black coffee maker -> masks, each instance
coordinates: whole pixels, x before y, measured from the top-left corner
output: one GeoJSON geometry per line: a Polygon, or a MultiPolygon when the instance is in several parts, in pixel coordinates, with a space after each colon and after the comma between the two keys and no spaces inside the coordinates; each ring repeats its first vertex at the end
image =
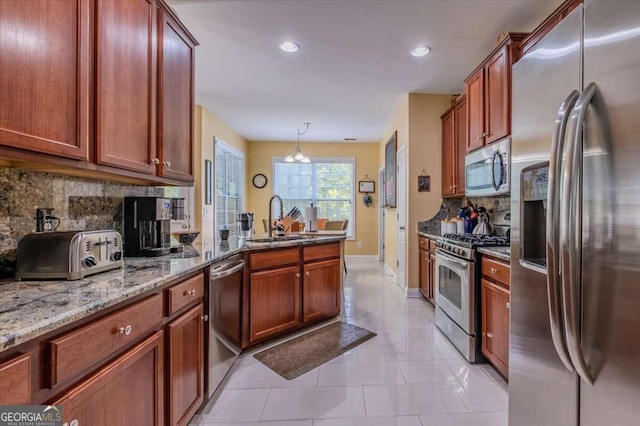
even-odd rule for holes
{"type": "Polygon", "coordinates": [[[125,256],[134,257],[154,257],[169,254],[171,246],[170,223],[172,216],[172,204],[170,198],[146,197],[125,197],[124,204],[124,246],[125,256]]]}

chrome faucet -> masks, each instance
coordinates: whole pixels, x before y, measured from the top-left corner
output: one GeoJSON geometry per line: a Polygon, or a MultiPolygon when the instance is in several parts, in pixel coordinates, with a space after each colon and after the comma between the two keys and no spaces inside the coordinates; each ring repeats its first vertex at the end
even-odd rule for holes
{"type": "Polygon", "coordinates": [[[279,203],[280,210],[280,214],[283,215],[283,210],[284,210],[282,198],[279,195],[275,194],[270,198],[269,205],[268,226],[268,234],[269,238],[273,238],[273,231],[275,227],[273,226],[272,219],[272,203],[274,199],[277,199],[279,203]]]}

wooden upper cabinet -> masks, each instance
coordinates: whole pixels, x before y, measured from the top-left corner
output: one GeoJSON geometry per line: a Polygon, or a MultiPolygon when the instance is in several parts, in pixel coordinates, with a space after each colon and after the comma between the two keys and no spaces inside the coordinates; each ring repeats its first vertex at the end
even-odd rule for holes
{"type": "Polygon", "coordinates": [[[486,132],[485,141],[485,145],[503,138],[510,134],[510,122],[509,118],[510,104],[509,88],[510,82],[509,76],[510,64],[508,59],[509,53],[506,46],[493,55],[484,67],[485,73],[485,128],[486,132]]]}
{"type": "Polygon", "coordinates": [[[452,197],[463,196],[465,193],[465,177],[464,158],[466,153],[467,135],[467,96],[463,96],[441,116],[442,124],[442,197],[452,197]]]}
{"type": "Polygon", "coordinates": [[[511,116],[510,112],[511,106],[511,67],[519,57],[519,44],[527,34],[521,33],[509,33],[477,69],[466,79],[468,132],[467,153],[510,135],[511,116]]]}
{"type": "Polygon", "coordinates": [[[97,3],[96,50],[96,150],[98,163],[150,174],[154,174],[156,170],[156,102],[156,6],[154,1],[140,0],[121,1],[117,0],[103,0],[97,3]]]}
{"type": "Polygon", "coordinates": [[[455,169],[455,127],[453,110],[449,109],[441,118],[442,122],[442,196],[445,197],[455,194],[455,183],[454,179],[455,169]]]}
{"type": "Polygon", "coordinates": [[[465,163],[466,147],[468,143],[467,130],[467,100],[465,95],[454,106],[455,140],[455,169],[454,173],[455,179],[455,195],[462,196],[465,194],[465,163]]]}
{"type": "Polygon", "coordinates": [[[467,82],[467,121],[467,136],[466,151],[469,152],[483,146],[484,142],[484,79],[482,67],[476,73],[471,76],[467,82]]]}
{"type": "Polygon", "coordinates": [[[87,160],[89,143],[90,85],[90,67],[91,51],[90,26],[92,21],[89,2],[83,0],[58,2],[46,1],[1,0],[0,5],[0,128],[0,144],[13,147],[75,159],[87,160]]]}
{"type": "Polygon", "coordinates": [[[166,11],[159,9],[158,14],[159,19],[158,26],[158,59],[159,63],[158,74],[158,138],[161,162],[159,166],[159,175],[175,179],[187,181],[193,181],[193,141],[194,77],[194,52],[196,43],[194,39],[184,31],[175,19],[166,11]]]}

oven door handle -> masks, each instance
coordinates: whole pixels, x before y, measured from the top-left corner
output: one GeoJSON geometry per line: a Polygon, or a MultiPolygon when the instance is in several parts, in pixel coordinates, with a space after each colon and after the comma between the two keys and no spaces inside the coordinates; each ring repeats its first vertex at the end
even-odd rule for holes
{"type": "Polygon", "coordinates": [[[467,267],[469,262],[462,260],[456,258],[445,254],[443,252],[437,251],[436,256],[439,256],[446,260],[466,267],[466,265],[467,267]]]}

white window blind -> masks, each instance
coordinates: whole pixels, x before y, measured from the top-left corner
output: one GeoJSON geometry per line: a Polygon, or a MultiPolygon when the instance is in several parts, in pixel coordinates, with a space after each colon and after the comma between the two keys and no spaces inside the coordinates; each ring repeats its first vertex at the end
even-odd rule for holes
{"type": "Polygon", "coordinates": [[[229,229],[231,235],[237,234],[237,214],[243,211],[244,165],[244,154],[221,141],[216,138],[215,151],[215,227],[217,237],[219,229],[229,229]]]}
{"type": "Polygon", "coordinates": [[[283,198],[285,214],[289,212],[294,206],[299,208],[304,215],[304,207],[309,207],[312,202],[318,209],[318,218],[326,218],[330,220],[349,220],[347,232],[347,237],[353,237],[355,226],[354,198],[355,188],[354,184],[355,160],[347,158],[325,159],[313,159],[311,163],[285,163],[283,158],[274,159],[274,191],[283,198]]]}

